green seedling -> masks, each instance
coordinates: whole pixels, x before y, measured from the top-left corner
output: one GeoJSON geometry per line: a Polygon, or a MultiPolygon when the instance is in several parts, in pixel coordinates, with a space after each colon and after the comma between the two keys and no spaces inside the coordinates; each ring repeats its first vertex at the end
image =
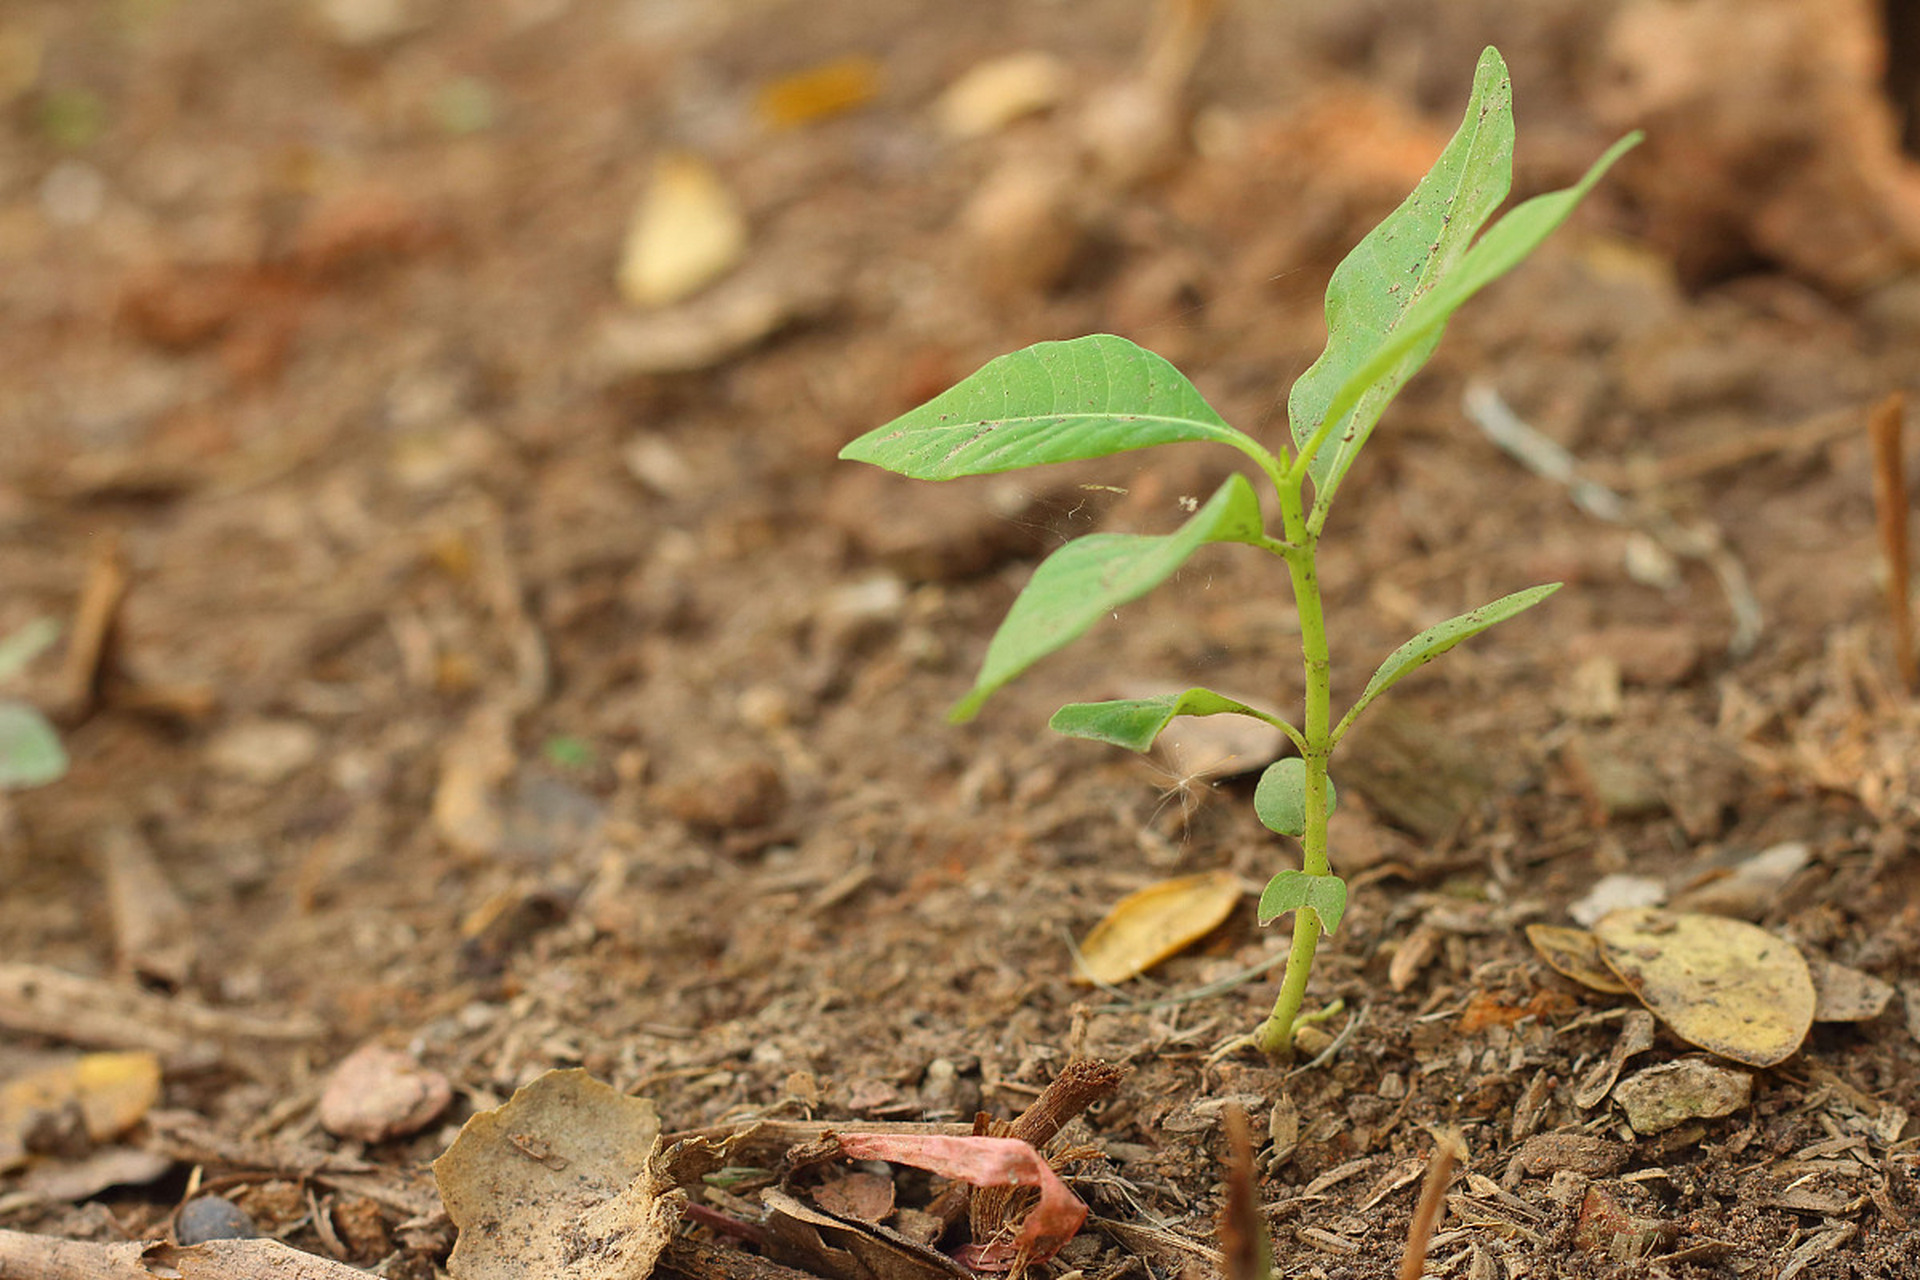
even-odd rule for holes
{"type": "Polygon", "coordinates": [[[1255,483],[1234,473],[1172,533],[1158,536],[1094,533],[1065,544],[1040,565],[992,639],[973,687],[951,711],[953,721],[969,720],[995,691],[1117,609],[1163,583],[1208,543],[1242,543],[1276,556],[1286,568],[1298,614],[1306,685],[1300,724],[1202,687],[1163,697],[1066,705],[1050,721],[1056,731],[1144,752],[1177,715],[1250,715],[1282,730],[1299,752],[1270,766],[1259,780],[1253,804],[1264,826],[1300,841],[1302,866],[1273,876],[1258,904],[1261,924],[1295,913],[1290,955],[1272,1013],[1247,1039],[1272,1056],[1289,1057],[1318,939],[1339,927],[1348,887],[1330,868],[1326,826],[1336,800],[1328,759],[1361,712],[1402,678],[1451,647],[1547,598],[1558,583],[1524,589],[1425,630],[1391,653],[1337,721],[1332,714],[1330,656],[1315,554],[1334,498],[1387,404],[1432,354],[1450,317],[1468,298],[1524,260],[1639,136],[1617,142],[1575,186],[1526,200],[1480,234],[1510,191],[1514,134],[1510,80],[1501,55],[1489,47],[1479,61],[1465,120],[1430,171],[1401,206],[1361,241],[1333,274],[1326,296],[1327,346],[1288,396],[1291,440],[1271,448],[1228,424],[1169,362],[1117,336],[1097,335],[1034,346],[999,358],[935,399],[850,443],[840,455],[921,479],[942,480],[1101,457],[1160,444],[1212,441],[1239,450],[1277,498],[1279,533],[1270,533],[1255,483]]]}
{"type": "MultiPolygon", "coordinates": [[[[69,762],[55,729],[39,711],[22,701],[0,697],[0,790],[22,789],[53,782],[65,774],[69,762]]],[[[57,638],[59,627],[49,619],[39,619],[0,639],[0,682],[4,682],[22,670],[57,638]]]]}

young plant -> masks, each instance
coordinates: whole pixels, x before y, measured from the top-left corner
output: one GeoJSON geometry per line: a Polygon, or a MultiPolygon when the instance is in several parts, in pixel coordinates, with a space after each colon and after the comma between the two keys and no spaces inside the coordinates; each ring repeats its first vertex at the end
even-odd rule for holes
{"type": "Polygon", "coordinates": [[[1358,715],[1396,682],[1454,645],[1546,599],[1558,583],[1525,589],[1423,631],[1389,655],[1338,720],[1332,714],[1329,648],[1315,554],[1332,502],[1385,407],[1434,350],[1450,317],[1473,294],[1518,264],[1561,222],[1638,135],[1617,142],[1575,186],[1528,200],[1479,234],[1510,191],[1514,132],[1508,71],[1498,52],[1488,47],[1479,62],[1464,121],[1431,170],[1402,205],[1360,242],[1333,274],[1326,296],[1327,347],[1293,387],[1288,402],[1292,443],[1270,447],[1227,424],[1171,364],[1119,337],[1104,334],[1034,346],[996,359],[934,400],[851,442],[840,455],[921,479],[940,480],[1106,456],[1154,445],[1201,441],[1225,444],[1249,458],[1278,501],[1279,531],[1269,533],[1254,483],[1234,473],[1174,533],[1158,536],[1094,533],[1070,542],[1042,562],[991,640],[974,686],[950,712],[954,722],[970,719],[997,689],[1119,607],[1160,585],[1208,543],[1243,543],[1276,556],[1287,571],[1299,620],[1306,685],[1300,724],[1202,687],[1162,697],[1066,705],[1050,721],[1055,731],[1145,752],[1176,715],[1247,715],[1282,729],[1299,752],[1268,767],[1256,786],[1255,809],[1264,826],[1300,841],[1303,866],[1274,875],[1259,901],[1262,925],[1291,910],[1296,918],[1287,967],[1271,1014],[1248,1038],[1273,1057],[1288,1057],[1318,940],[1338,928],[1348,890],[1330,866],[1326,823],[1336,801],[1327,761],[1358,715]]]}
{"type": "MultiPolygon", "coordinates": [[[[55,729],[39,711],[23,701],[0,697],[0,791],[33,787],[52,782],[64,775],[69,764],[55,729]]],[[[23,669],[58,637],[58,627],[51,620],[39,619],[0,639],[0,684],[23,669]]]]}

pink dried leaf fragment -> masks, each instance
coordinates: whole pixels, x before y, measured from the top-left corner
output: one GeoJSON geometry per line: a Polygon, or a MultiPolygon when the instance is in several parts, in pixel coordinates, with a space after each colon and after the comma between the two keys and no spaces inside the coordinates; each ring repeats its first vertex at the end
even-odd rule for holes
{"type": "Polygon", "coordinates": [[[1037,1186],[1041,1199],[1027,1216],[1015,1241],[971,1246],[962,1259],[979,1270],[1007,1270],[1020,1258],[1029,1263],[1047,1260],[1075,1235],[1088,1216],[1088,1208],[1065,1184],[1029,1142],[1014,1138],[860,1133],[837,1135],[843,1153],[855,1159],[879,1159],[911,1166],[978,1186],[1037,1186]]]}

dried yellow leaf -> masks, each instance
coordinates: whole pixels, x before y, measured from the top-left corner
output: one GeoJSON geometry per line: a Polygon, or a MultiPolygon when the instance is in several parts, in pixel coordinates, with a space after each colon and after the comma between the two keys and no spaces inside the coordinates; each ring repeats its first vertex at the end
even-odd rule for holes
{"type": "Polygon", "coordinates": [[[872,100],[879,90],[881,67],[872,57],[850,54],[768,82],[757,94],[757,113],[766,124],[775,128],[797,127],[857,109],[872,100]]]}
{"type": "Polygon", "coordinates": [[[965,139],[989,135],[1020,118],[1053,108],[1065,94],[1068,77],[1064,63],[1049,53],[1030,51],[1003,56],[974,66],[947,89],[934,108],[942,129],[950,138],[965,139]]]}
{"type": "Polygon", "coordinates": [[[1538,955],[1553,969],[1576,982],[1605,994],[1626,994],[1631,989],[1615,975],[1602,958],[1598,942],[1588,931],[1568,926],[1533,924],[1526,928],[1527,939],[1538,955]]]}
{"type": "Polygon", "coordinates": [[[1136,976],[1198,941],[1225,921],[1244,891],[1237,877],[1227,871],[1215,871],[1161,881],[1123,897],[1086,937],[1080,946],[1081,980],[1111,986],[1136,976]]]}
{"type": "Polygon", "coordinates": [[[0,1088],[0,1170],[17,1166],[26,1157],[25,1133],[38,1116],[76,1107],[88,1137],[95,1142],[106,1142],[139,1122],[159,1098],[162,1072],[158,1057],[148,1052],[105,1052],[83,1055],[6,1081],[0,1088]]]}
{"type": "Polygon", "coordinates": [[[666,306],[690,296],[730,271],[743,258],[748,242],[747,221],[721,178],[704,160],[688,154],[670,154],[657,160],[652,180],[630,224],[618,271],[619,289],[628,300],[644,307],[666,306]]]}
{"type": "Polygon", "coordinates": [[[1811,1028],[1816,999],[1808,964],[1795,946],[1756,926],[1725,917],[1637,908],[1614,912],[1596,924],[1594,932],[1606,963],[1641,1001],[1681,1039],[1733,1061],[1757,1067],[1773,1066],[1795,1053],[1811,1028]]]}

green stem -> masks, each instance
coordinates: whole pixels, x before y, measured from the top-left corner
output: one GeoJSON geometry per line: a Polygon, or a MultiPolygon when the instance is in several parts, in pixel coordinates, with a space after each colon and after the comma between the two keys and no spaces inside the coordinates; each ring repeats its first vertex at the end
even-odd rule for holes
{"type": "MultiPolygon", "coordinates": [[[[1315,559],[1317,537],[1308,529],[1298,487],[1280,492],[1286,541],[1298,550],[1287,559],[1300,626],[1305,682],[1305,713],[1302,729],[1302,758],[1305,765],[1304,828],[1302,839],[1303,870],[1312,875],[1330,874],[1327,840],[1328,803],[1327,762],[1332,749],[1330,655],[1315,559]]],[[[1283,1059],[1291,1056],[1293,1031],[1300,1012],[1322,927],[1319,917],[1311,908],[1303,907],[1295,912],[1294,932],[1285,973],[1272,1012],[1255,1033],[1256,1044],[1270,1056],[1283,1059]]]]}

